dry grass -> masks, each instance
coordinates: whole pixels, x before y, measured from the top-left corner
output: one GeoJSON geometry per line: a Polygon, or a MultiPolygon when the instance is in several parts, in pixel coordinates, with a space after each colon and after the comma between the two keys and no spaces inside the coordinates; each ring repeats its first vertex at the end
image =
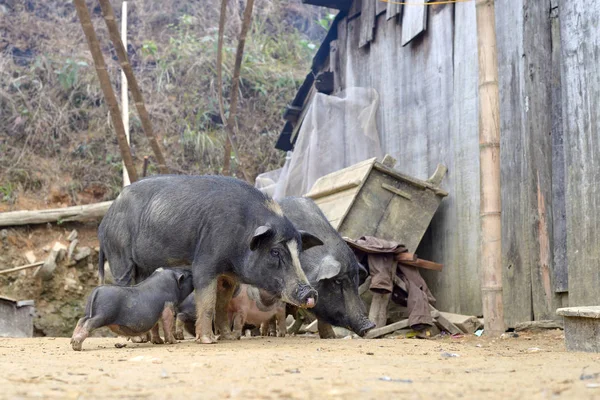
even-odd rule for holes
{"type": "MultiPolygon", "coordinates": [[[[0,0],[0,12],[7,11],[0,18],[0,200],[10,202],[26,190],[46,195],[55,186],[70,194],[72,204],[115,197],[121,188],[121,161],[115,137],[87,46],[72,3],[64,0],[49,0],[44,2],[0,0]],[[80,194],[92,191],[92,197],[80,194]]],[[[165,0],[160,2],[129,2],[129,55],[169,165],[174,173],[197,174],[220,172],[223,164],[223,144],[225,135],[218,111],[215,73],[218,2],[165,0]]],[[[309,68],[313,50],[308,48],[307,42],[317,43],[326,31],[319,25],[322,9],[301,5],[299,0],[283,2],[262,0],[256,2],[253,26],[248,39],[242,71],[238,120],[241,154],[246,158],[253,175],[280,165],[284,154],[272,148],[282,124],[281,113],[294,94],[309,68]]],[[[228,98],[236,41],[242,7],[236,2],[230,2],[224,59],[224,95],[228,98]]],[[[88,2],[115,90],[119,90],[119,70],[97,2],[88,2]]],[[[132,150],[136,164],[140,170],[143,157],[152,154],[132,103],[130,111],[132,150]]],[[[115,11],[120,19],[120,1],[112,1],[115,11]]]]}

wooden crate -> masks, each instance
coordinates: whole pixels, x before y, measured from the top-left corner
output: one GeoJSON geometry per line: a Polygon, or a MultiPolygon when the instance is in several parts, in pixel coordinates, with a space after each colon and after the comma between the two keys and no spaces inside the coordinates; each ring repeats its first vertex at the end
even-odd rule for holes
{"type": "Polygon", "coordinates": [[[435,174],[426,182],[403,174],[392,168],[395,162],[392,157],[386,156],[383,162],[378,162],[375,157],[319,178],[305,196],[314,200],[334,227],[344,236],[355,239],[367,235],[395,241],[405,245],[410,252],[415,252],[442,199],[449,194],[439,187],[447,168],[440,164],[435,174]]]}
{"type": "Polygon", "coordinates": [[[8,297],[0,296],[0,337],[33,337],[33,320],[35,311],[33,300],[29,300],[17,301],[8,297]]]}
{"type": "Polygon", "coordinates": [[[568,351],[583,352],[600,352],[600,306],[590,306],[586,307],[576,307],[560,308],[556,310],[557,315],[564,317],[565,340],[565,344],[568,351]]]}

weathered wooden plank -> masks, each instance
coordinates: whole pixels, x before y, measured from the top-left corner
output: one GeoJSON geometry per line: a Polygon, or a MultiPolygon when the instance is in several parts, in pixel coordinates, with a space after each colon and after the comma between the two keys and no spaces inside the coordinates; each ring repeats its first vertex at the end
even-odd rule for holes
{"type": "MultiPolygon", "coordinates": [[[[427,20],[428,6],[424,5],[407,5],[402,16],[402,40],[401,45],[404,46],[425,31],[427,27],[427,20]]],[[[426,2],[426,0],[417,0],[420,3],[426,2]]]]}
{"type": "Polygon", "coordinates": [[[374,293],[372,297],[371,303],[369,311],[369,320],[375,323],[377,328],[380,328],[386,325],[387,319],[387,308],[391,297],[391,293],[374,293]]]}
{"type": "Polygon", "coordinates": [[[449,311],[477,315],[481,315],[481,299],[479,290],[477,253],[478,249],[479,182],[478,163],[472,156],[478,152],[477,125],[477,80],[467,72],[477,70],[477,61],[474,4],[466,3],[459,8],[472,10],[472,16],[461,24],[464,34],[454,39],[454,5],[434,6],[429,19],[430,33],[416,46],[401,47],[401,24],[387,23],[378,25],[377,40],[372,43],[368,53],[357,49],[356,21],[348,21],[348,49],[346,67],[348,85],[373,87],[381,95],[377,122],[383,148],[398,160],[397,169],[410,176],[426,179],[435,171],[438,163],[444,163],[450,171],[442,186],[451,193],[442,203],[431,224],[431,231],[435,233],[435,245],[418,253],[421,257],[445,264],[444,271],[422,274],[438,300],[438,306],[449,311]],[[461,83],[465,88],[461,98],[454,101],[455,82],[441,77],[455,76],[452,63],[460,64],[462,78],[461,83]],[[463,58],[453,57],[452,51],[455,46],[462,49],[463,58]],[[465,113],[454,128],[455,114],[465,113]],[[459,180],[461,193],[455,193],[455,179],[459,180]],[[456,214],[460,211],[465,218],[458,223],[456,214]],[[461,157],[461,165],[454,164],[456,155],[461,157]],[[470,264],[464,267],[463,259],[470,264]],[[452,234],[447,233],[452,225],[452,234]],[[459,274],[465,275],[462,281],[459,274]]]}
{"type": "Polygon", "coordinates": [[[396,2],[391,1],[387,3],[386,17],[387,21],[391,19],[395,17],[401,18],[400,17],[402,10],[402,4],[397,4],[401,2],[396,1],[396,2]]]}
{"type": "Polygon", "coordinates": [[[387,2],[380,0],[376,0],[376,16],[377,16],[387,11],[387,2]]]}
{"type": "Polygon", "coordinates": [[[339,73],[338,81],[340,86],[339,89],[343,90],[347,87],[346,84],[347,50],[348,46],[348,39],[347,24],[348,18],[342,18],[338,23],[337,28],[338,32],[337,47],[337,52],[338,62],[337,69],[339,73]]]}
{"type": "Polygon", "coordinates": [[[374,35],[376,23],[376,5],[377,1],[371,0],[364,0],[362,3],[361,13],[360,17],[361,25],[359,47],[363,47],[369,44],[374,39],[374,35]]]}
{"type": "Polygon", "coordinates": [[[503,285],[505,322],[510,327],[521,321],[533,320],[530,264],[528,255],[527,216],[523,209],[523,205],[527,204],[529,195],[523,186],[528,181],[525,151],[528,142],[527,135],[524,131],[524,120],[522,99],[524,95],[524,66],[522,61],[523,49],[523,16],[521,0],[499,0],[496,4],[496,9],[503,9],[503,13],[496,13],[496,25],[498,52],[499,86],[506,89],[500,91],[501,140],[502,198],[502,238],[504,266],[503,285]]]}
{"type": "Polygon", "coordinates": [[[379,337],[393,332],[397,330],[403,329],[408,327],[408,319],[399,321],[383,327],[373,329],[366,334],[365,339],[371,339],[379,337]]]}
{"type": "Polygon", "coordinates": [[[553,291],[552,189],[551,86],[551,45],[550,2],[529,2],[521,0],[501,0],[496,6],[505,12],[497,14],[497,25],[500,86],[507,89],[501,92],[501,121],[502,135],[501,144],[503,224],[503,241],[505,318],[508,326],[513,326],[518,322],[536,319],[556,319],[554,311],[561,304],[553,291]]]}
{"type": "Polygon", "coordinates": [[[552,98],[552,199],[553,211],[552,215],[553,229],[554,264],[554,292],[566,292],[568,288],[567,238],[565,191],[565,173],[563,137],[561,67],[560,22],[558,16],[558,6],[553,4],[550,16],[551,20],[552,40],[552,78],[551,82],[552,98]]]}
{"type": "Polygon", "coordinates": [[[347,19],[350,20],[355,18],[359,16],[361,12],[362,8],[362,0],[353,0],[350,8],[348,12],[348,16],[347,19]]]}
{"type": "Polygon", "coordinates": [[[563,60],[562,76],[564,151],[565,158],[567,243],[569,306],[596,305],[600,296],[600,275],[597,268],[600,263],[600,246],[598,240],[600,229],[600,161],[600,63],[597,58],[600,51],[600,31],[598,27],[598,15],[600,15],[600,2],[588,0],[574,2],[560,1],[560,18],[561,52],[563,60]]]}

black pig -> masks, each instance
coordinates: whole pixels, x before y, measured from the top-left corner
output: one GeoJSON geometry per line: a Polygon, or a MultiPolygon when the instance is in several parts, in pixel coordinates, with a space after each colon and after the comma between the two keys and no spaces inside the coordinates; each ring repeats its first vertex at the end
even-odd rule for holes
{"type": "Polygon", "coordinates": [[[365,307],[358,294],[358,284],[359,264],[353,252],[340,235],[332,226],[316,204],[310,199],[306,198],[288,197],[279,202],[285,214],[297,228],[311,233],[317,236],[323,241],[324,245],[307,250],[300,255],[300,261],[310,283],[319,292],[319,302],[311,311],[320,319],[333,325],[347,327],[362,337],[376,325],[368,319],[365,307]]]}
{"type": "MultiPolygon", "coordinates": [[[[300,265],[299,256],[301,251],[322,243],[318,238],[306,232],[298,231],[284,215],[279,205],[266,195],[244,182],[233,178],[214,176],[177,176],[163,175],[142,180],[126,187],[111,206],[99,227],[100,252],[99,269],[101,280],[103,276],[104,255],[108,258],[111,271],[117,283],[123,286],[144,279],[160,266],[184,264],[192,267],[197,309],[196,338],[199,343],[216,343],[212,328],[215,307],[224,311],[235,285],[230,285],[231,289],[217,305],[217,277],[223,275],[259,287],[294,305],[313,307],[317,301],[317,293],[310,285],[300,265]]],[[[217,326],[225,323],[216,319],[217,326]]]]}
{"type": "Polygon", "coordinates": [[[158,319],[162,320],[165,339],[168,343],[176,343],[172,333],[175,315],[175,309],[193,290],[192,276],[189,270],[183,269],[158,269],[146,280],[135,286],[123,287],[115,285],[103,285],[95,288],[90,295],[86,305],[85,316],[79,320],[72,336],[71,343],[73,350],[81,351],[83,342],[93,330],[106,326],[119,335],[128,336],[138,336],[152,330],[152,342],[157,343],[163,343],[158,333],[158,319]]]}

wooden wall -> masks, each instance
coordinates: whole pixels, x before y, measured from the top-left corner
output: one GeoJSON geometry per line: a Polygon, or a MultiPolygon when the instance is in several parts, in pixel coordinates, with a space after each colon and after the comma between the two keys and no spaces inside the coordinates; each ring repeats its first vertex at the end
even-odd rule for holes
{"type": "Polygon", "coordinates": [[[421,254],[445,265],[444,272],[428,273],[426,279],[437,297],[439,306],[448,311],[481,314],[481,301],[478,264],[479,218],[479,181],[477,89],[477,53],[474,3],[466,3],[459,6],[447,5],[428,7],[427,32],[402,47],[402,24],[393,19],[387,20],[384,13],[377,18],[374,40],[367,46],[359,48],[361,17],[342,21],[338,27],[338,44],[343,87],[362,86],[375,88],[380,96],[378,127],[384,149],[398,160],[396,168],[415,177],[427,179],[434,171],[438,163],[444,163],[449,169],[441,187],[450,192],[435,217],[429,235],[433,245],[426,249],[420,249],[421,254]]]}
{"type": "MultiPolygon", "coordinates": [[[[501,140],[503,252],[505,313],[509,327],[520,321],[556,318],[554,309],[566,304],[560,294],[568,291],[568,305],[594,305],[600,297],[600,158],[600,28],[600,3],[595,0],[496,0],[496,13],[501,111],[501,140]]],[[[388,20],[385,13],[375,16],[371,43],[365,44],[365,30],[361,41],[361,12],[379,13],[356,2],[348,17],[338,23],[337,60],[342,87],[361,86],[375,88],[380,96],[378,127],[384,150],[398,160],[397,169],[422,179],[432,174],[439,162],[449,167],[442,185],[450,193],[435,216],[427,236],[429,245],[419,248],[419,254],[446,265],[441,273],[427,273],[426,278],[438,301],[438,308],[458,313],[481,314],[481,300],[479,280],[479,168],[476,23],[474,2],[427,7],[426,30],[403,47],[402,23],[409,13],[388,20]]]]}
{"type": "Polygon", "coordinates": [[[600,2],[593,0],[579,0],[575,1],[561,1],[559,10],[561,33],[562,61],[562,88],[564,141],[566,214],[569,305],[597,305],[600,301],[600,46],[600,2]]]}

